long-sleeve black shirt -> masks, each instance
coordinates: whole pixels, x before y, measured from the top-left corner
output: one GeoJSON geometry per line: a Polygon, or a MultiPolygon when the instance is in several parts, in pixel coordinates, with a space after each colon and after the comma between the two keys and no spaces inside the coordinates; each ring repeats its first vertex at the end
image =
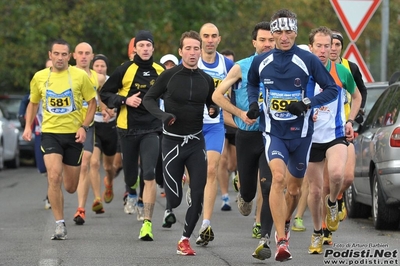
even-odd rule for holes
{"type": "Polygon", "coordinates": [[[144,97],[143,103],[147,110],[159,119],[165,118],[165,113],[169,113],[175,115],[176,119],[174,123],[170,126],[164,124],[164,128],[167,132],[179,135],[188,135],[196,133],[202,130],[203,124],[203,119],[204,103],[209,108],[214,104],[212,100],[212,94],[215,90],[213,78],[200,69],[191,69],[185,68],[182,64],[171,69],[164,71],[159,77],[144,97]],[[165,111],[164,113],[158,106],[158,98],[163,96],[165,111]]]}
{"type": "Polygon", "coordinates": [[[358,66],[354,63],[350,61],[348,61],[350,68],[350,70],[352,74],[355,81],[356,85],[359,90],[362,97],[362,100],[360,108],[364,108],[365,106],[367,95],[367,89],[362,78],[362,75],[360,71],[358,66]]]}
{"type": "Polygon", "coordinates": [[[142,60],[137,54],[132,61],[127,61],[117,68],[105,83],[100,91],[100,97],[103,103],[109,108],[120,108],[117,120],[117,128],[129,131],[144,131],[161,130],[161,121],[146,110],[142,102],[137,108],[132,107],[125,104],[127,98],[139,92],[141,92],[139,96],[142,100],[150,88],[158,77],[164,70],[162,66],[154,62],[152,57],[146,61],[142,60]]]}

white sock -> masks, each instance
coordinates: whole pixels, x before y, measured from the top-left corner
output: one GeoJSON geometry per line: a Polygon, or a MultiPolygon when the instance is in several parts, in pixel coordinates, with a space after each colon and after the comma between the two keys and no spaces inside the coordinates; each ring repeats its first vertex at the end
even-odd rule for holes
{"type": "Polygon", "coordinates": [[[210,226],[210,220],[204,219],[202,223],[202,226],[206,227],[210,226]]]}

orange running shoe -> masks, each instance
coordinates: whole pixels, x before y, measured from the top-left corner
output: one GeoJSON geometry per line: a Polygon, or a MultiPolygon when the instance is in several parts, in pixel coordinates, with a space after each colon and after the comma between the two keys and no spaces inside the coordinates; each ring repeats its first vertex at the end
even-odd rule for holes
{"type": "Polygon", "coordinates": [[[73,220],[76,224],[77,225],[83,225],[85,222],[85,209],[80,207],[78,208],[73,220]]]}
{"type": "Polygon", "coordinates": [[[105,212],[103,206],[102,202],[100,198],[96,198],[98,199],[95,199],[92,205],[92,210],[97,214],[101,214],[105,212]]]}
{"type": "Polygon", "coordinates": [[[114,195],[113,190],[113,184],[108,184],[107,179],[107,177],[104,177],[104,180],[105,190],[103,194],[103,198],[105,202],[106,203],[110,203],[113,199],[114,195]]]}
{"type": "Polygon", "coordinates": [[[187,255],[196,255],[196,253],[191,247],[189,241],[190,240],[186,238],[184,239],[179,241],[177,247],[177,254],[186,256],[187,255]]]}

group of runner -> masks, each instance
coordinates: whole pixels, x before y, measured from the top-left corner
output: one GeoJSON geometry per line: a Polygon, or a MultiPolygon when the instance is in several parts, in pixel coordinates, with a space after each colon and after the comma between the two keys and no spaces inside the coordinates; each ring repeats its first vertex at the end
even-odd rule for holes
{"type": "Polygon", "coordinates": [[[345,171],[347,165],[352,163],[354,149],[350,143],[353,138],[352,125],[365,101],[366,92],[362,85],[355,84],[351,70],[340,57],[329,59],[332,44],[343,46],[343,36],[323,26],[311,32],[307,52],[295,45],[298,28],[296,14],[284,8],[272,15],[271,22],[259,22],[252,32],[253,55],[235,63],[217,51],[221,38],[217,26],[211,23],[204,24],[199,31],[187,31],[182,34],[179,44],[180,63],[171,53],[162,58],[160,63],[153,61],[154,39],[150,31],[139,31],[130,44],[128,52],[130,59],[119,66],[107,77],[108,58],[101,54],[95,55],[89,43],[78,43],[73,54],[77,66],[67,65],[71,56],[69,43],[58,39],[50,46],[49,55],[52,65],[36,73],[31,82],[30,100],[27,109],[24,139],[31,140],[31,127],[40,105],[43,109],[43,120],[41,130],[41,147],[48,177],[48,196],[56,223],[56,229],[51,238],[57,240],[67,239],[67,231],[64,220],[62,184],[69,193],[78,192],[78,209],[73,219],[78,226],[85,223],[85,207],[90,183],[94,196],[92,210],[97,214],[105,213],[103,202],[110,203],[114,198],[113,181],[121,167],[121,156],[126,187],[125,212],[129,214],[136,212],[143,223],[138,238],[144,241],[153,241],[152,220],[158,183],[165,190],[166,206],[162,227],[169,228],[177,221],[173,209],[179,206],[183,198],[182,177],[186,172],[189,189],[187,196],[188,206],[182,235],[176,248],[179,255],[196,255],[189,241],[199,218],[204,215],[195,244],[205,246],[215,239],[211,221],[220,181],[222,210],[231,210],[227,190],[228,176],[236,167],[239,180],[237,202],[240,213],[246,217],[251,213],[253,200],[259,190],[258,210],[259,221],[253,226],[253,236],[261,239],[253,253],[254,258],[264,260],[271,256],[270,242],[272,228],[275,224],[276,260],[284,261],[292,258],[289,248],[291,218],[300,198],[304,176],[309,186],[308,202],[314,226],[309,253],[321,254],[324,241],[331,244],[331,232],[337,230],[344,208],[337,200],[351,181],[351,173],[345,171]],[[221,170],[219,163],[224,152],[224,144],[233,143],[227,139],[225,125],[235,129],[234,142],[237,158],[231,168],[225,162],[221,170]],[[100,165],[103,165],[106,175],[103,180],[105,188],[101,195],[100,165]]]}

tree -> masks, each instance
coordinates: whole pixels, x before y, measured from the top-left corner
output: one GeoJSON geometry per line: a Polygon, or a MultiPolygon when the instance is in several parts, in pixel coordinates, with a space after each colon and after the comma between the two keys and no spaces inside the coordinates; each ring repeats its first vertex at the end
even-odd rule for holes
{"type": "MultiPolygon", "coordinates": [[[[127,59],[127,46],[131,38],[141,29],[147,29],[153,33],[155,41],[154,61],[158,61],[161,56],[167,53],[177,54],[180,36],[184,31],[193,30],[199,31],[203,23],[210,22],[218,26],[222,39],[218,49],[228,48],[234,50],[237,60],[248,56],[255,51],[251,44],[251,33],[255,24],[261,21],[269,21],[274,11],[283,8],[288,8],[297,14],[299,27],[297,43],[308,43],[308,35],[311,29],[323,25],[344,31],[329,1],[309,0],[283,0],[279,1],[245,0],[201,0],[197,1],[175,0],[138,0],[134,1],[128,0],[51,0],[15,0],[13,1],[0,1],[0,29],[0,85],[1,91],[20,92],[28,90],[31,77],[37,70],[42,69],[48,55],[48,45],[51,40],[61,37],[70,42],[73,51],[76,44],[83,41],[90,43],[95,53],[105,54],[110,60],[109,73],[127,59]]],[[[364,57],[369,58],[371,70],[379,69],[380,45],[380,13],[379,8],[358,41],[357,46],[364,57]],[[368,40],[371,45],[367,46],[368,40]]],[[[388,76],[399,66],[399,42],[400,38],[399,23],[393,23],[400,12],[400,0],[391,0],[390,5],[390,33],[388,76]]],[[[344,43],[348,43],[347,36],[344,43]]],[[[71,64],[75,63],[72,59],[71,64]]]]}

